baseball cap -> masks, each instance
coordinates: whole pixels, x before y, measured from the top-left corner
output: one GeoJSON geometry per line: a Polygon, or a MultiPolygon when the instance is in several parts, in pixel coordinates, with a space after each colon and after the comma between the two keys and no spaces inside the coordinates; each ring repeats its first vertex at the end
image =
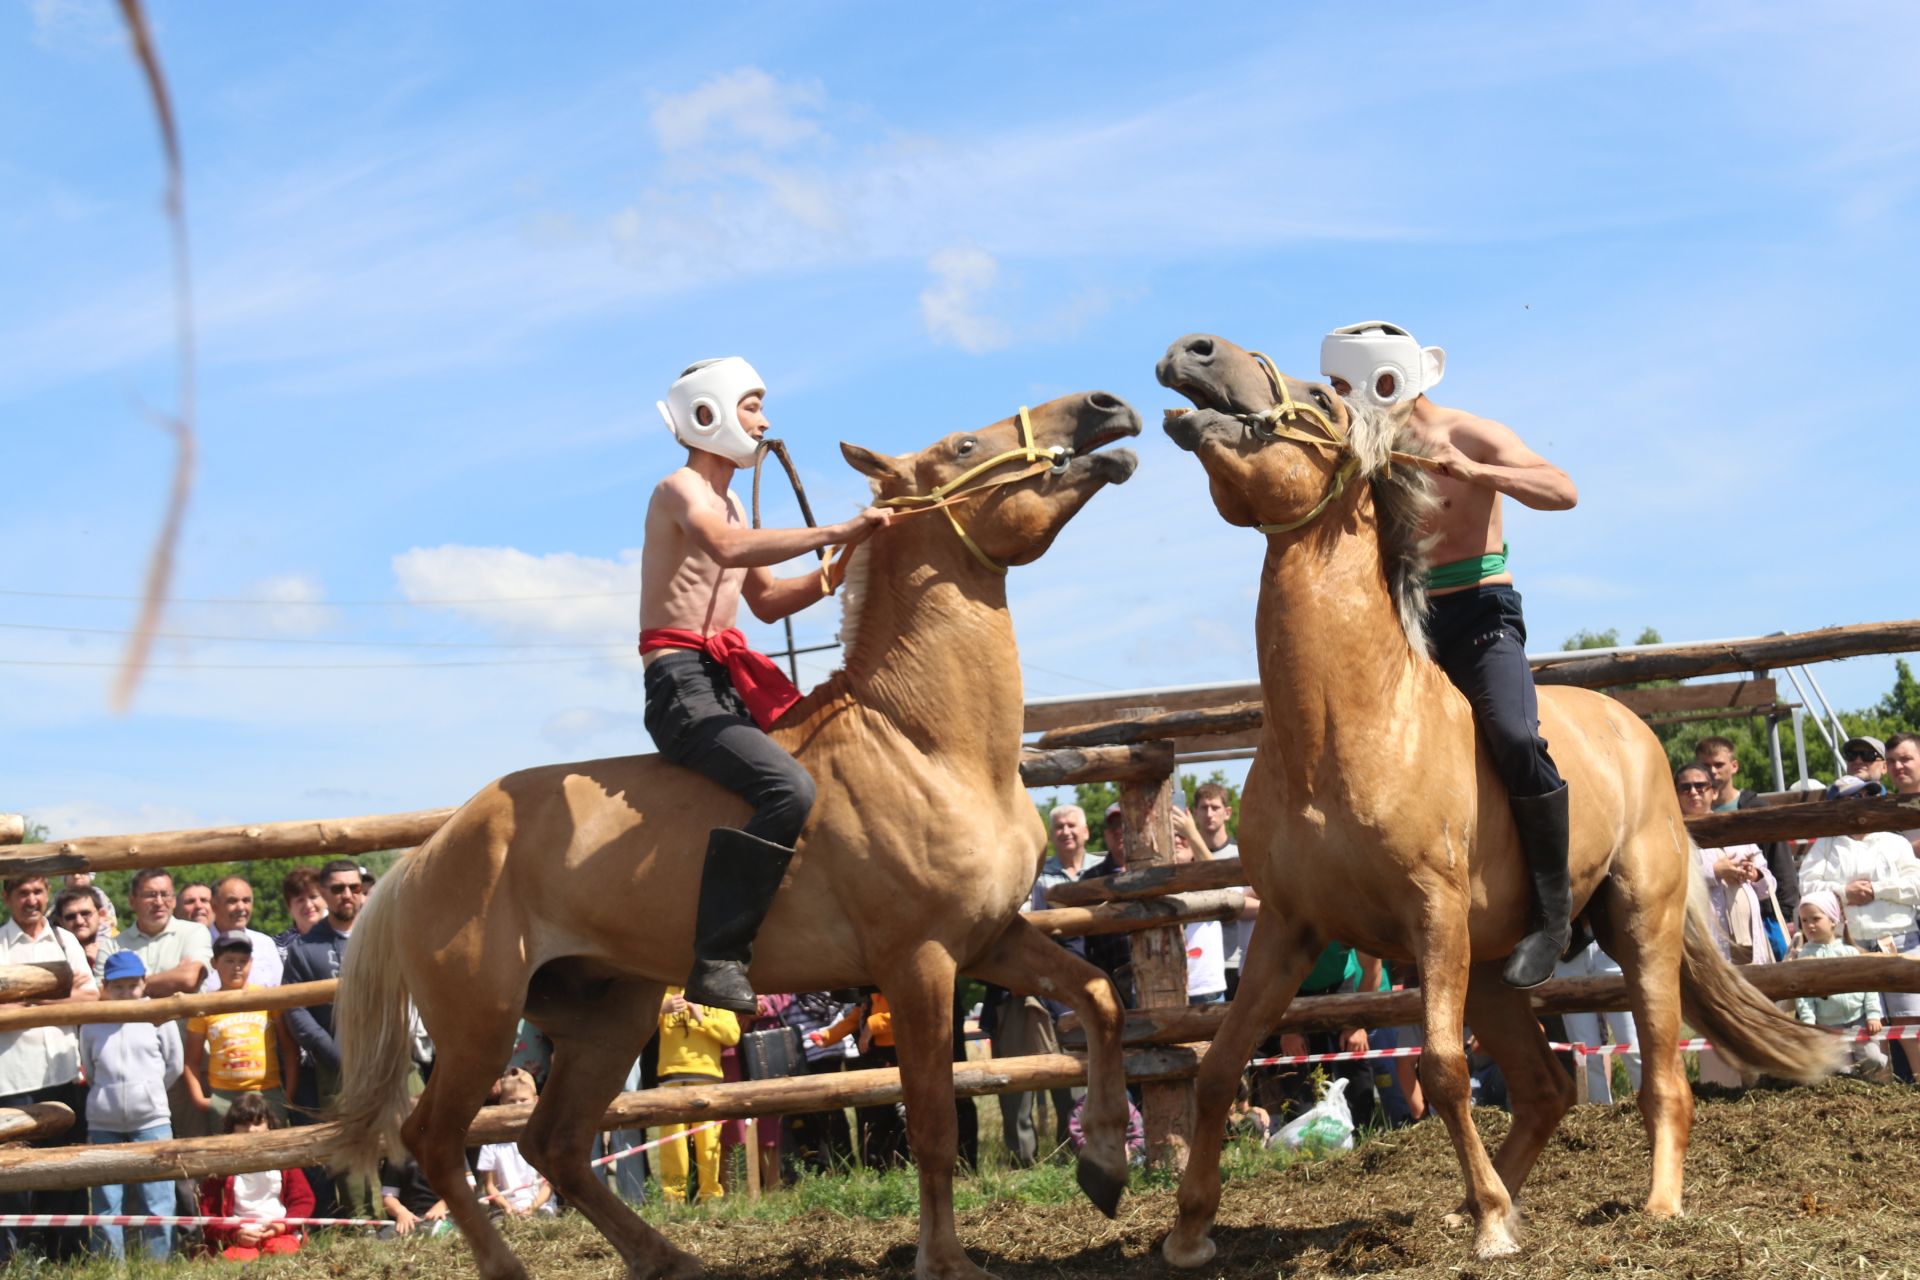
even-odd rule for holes
{"type": "Polygon", "coordinates": [[[132,978],[142,978],[146,976],[146,969],[140,956],[134,952],[122,950],[109,955],[104,964],[102,974],[103,980],[109,981],[132,978]]]}
{"type": "Polygon", "coordinates": [[[1825,790],[1824,797],[1827,801],[1855,797],[1866,798],[1884,795],[1886,790],[1879,784],[1850,775],[1841,778],[1825,790]]]}
{"type": "Polygon", "coordinates": [[[1886,752],[1884,743],[1881,739],[1870,736],[1857,736],[1846,741],[1842,747],[1842,756],[1858,747],[1864,747],[1870,749],[1878,756],[1884,759],[1886,752]]]}
{"type": "Polygon", "coordinates": [[[228,951],[243,950],[250,954],[253,950],[253,940],[245,930],[229,930],[218,934],[213,939],[212,950],[215,955],[228,951]]]}

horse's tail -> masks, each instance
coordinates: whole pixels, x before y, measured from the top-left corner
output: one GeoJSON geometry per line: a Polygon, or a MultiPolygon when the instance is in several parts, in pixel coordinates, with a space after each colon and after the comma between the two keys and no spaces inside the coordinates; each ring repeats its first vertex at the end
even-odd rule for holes
{"type": "Polygon", "coordinates": [[[412,877],[425,856],[418,852],[399,861],[379,882],[359,917],[343,963],[333,1008],[333,1028],[340,1049],[342,1090],[329,1116],[343,1127],[329,1153],[329,1163],[340,1168],[371,1173],[382,1157],[383,1149],[400,1153],[399,1130],[410,1109],[408,1082],[412,1064],[409,995],[397,948],[412,877]]]}
{"type": "Polygon", "coordinates": [[[1740,1069],[1796,1081],[1813,1081],[1837,1069],[1844,1050],[1836,1038],[1784,1014],[1739,973],[1719,951],[1708,909],[1708,889],[1697,869],[1697,855],[1690,858],[1681,975],[1682,1010],[1687,1024],[1708,1037],[1716,1050],[1740,1069]]]}

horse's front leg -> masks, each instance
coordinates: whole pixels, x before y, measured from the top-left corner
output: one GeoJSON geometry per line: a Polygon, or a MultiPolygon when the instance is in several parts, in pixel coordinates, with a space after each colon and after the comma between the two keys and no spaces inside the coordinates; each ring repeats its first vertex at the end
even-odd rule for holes
{"type": "Polygon", "coordinates": [[[988,1274],[968,1259],[957,1238],[953,1206],[953,1179],[957,1141],[957,1118],[953,1092],[952,1029],[955,964],[946,950],[935,942],[924,942],[905,955],[884,957],[875,970],[887,975],[879,984],[894,1013],[894,1032],[911,1149],[918,1171],[921,1208],[916,1280],[991,1280],[988,1274]]]}
{"type": "Polygon", "coordinates": [[[1088,1092],[1081,1116],[1085,1141],[1077,1162],[1077,1181],[1090,1200],[1109,1217],[1114,1216],[1129,1178],[1126,1150],[1127,1104],[1121,1042],[1123,1009],[1111,981],[1098,968],[1047,936],[1024,918],[1017,918],[983,956],[966,967],[967,974],[1012,990],[1066,1003],[1074,1010],[1086,1035],[1088,1092]]]}

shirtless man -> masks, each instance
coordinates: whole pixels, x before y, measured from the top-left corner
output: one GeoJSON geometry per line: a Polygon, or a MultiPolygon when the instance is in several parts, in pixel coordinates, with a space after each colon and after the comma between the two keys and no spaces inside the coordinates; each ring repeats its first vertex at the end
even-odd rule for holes
{"type": "Polygon", "coordinates": [[[1504,967],[1503,979],[1513,987],[1528,988],[1546,981],[1570,941],[1567,790],[1539,733],[1535,690],[1524,650],[1526,630],[1507,560],[1500,505],[1503,494],[1537,510],[1570,510],[1578,498],[1568,474],[1530,450],[1512,430],[1500,423],[1434,403],[1426,394],[1444,374],[1444,351],[1421,346],[1404,330],[1382,322],[1368,322],[1335,330],[1323,340],[1321,369],[1341,396],[1382,409],[1411,401],[1410,426],[1439,465],[1435,476],[1439,501],[1426,531],[1435,536],[1429,582],[1428,629],[1436,658],[1468,700],[1508,794],[1533,888],[1528,931],[1504,967]]]}
{"type": "Polygon", "coordinates": [[[789,616],[825,595],[820,572],[777,580],[770,567],[830,545],[856,543],[887,523],[891,512],[871,507],[843,524],[812,529],[754,530],[729,484],[735,470],[750,466],[769,425],[762,411],[765,384],[745,360],[732,356],[687,367],[658,408],[678,440],[689,448],[687,463],[660,482],[649,501],[643,546],[640,650],[644,659],[645,726],[663,756],[744,796],[755,810],[745,828],[715,827],[706,850],[696,917],[693,970],[684,985],[687,1000],[749,1016],[758,1010],[746,973],[755,936],[770,907],[814,799],[814,782],[803,767],[764,732],[801,696],[770,659],[749,650],[735,624],[741,599],[765,623],[789,616]]]}

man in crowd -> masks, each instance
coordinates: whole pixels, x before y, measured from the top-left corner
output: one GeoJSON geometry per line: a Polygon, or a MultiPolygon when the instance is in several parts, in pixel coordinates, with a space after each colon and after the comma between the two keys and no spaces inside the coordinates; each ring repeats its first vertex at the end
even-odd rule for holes
{"type": "Polygon", "coordinates": [[[108,938],[116,937],[119,932],[116,909],[96,883],[93,872],[66,873],[62,878],[62,889],[91,889],[100,916],[102,935],[108,938]]]}
{"type": "MultiPolygon", "coordinates": [[[[252,885],[243,875],[230,875],[217,882],[213,889],[213,932],[216,937],[237,932],[245,933],[252,944],[252,964],[249,985],[264,987],[279,986],[282,980],[282,958],[275,939],[250,928],[254,902],[252,885]]],[[[203,989],[212,990],[220,987],[218,975],[213,974],[203,989]]]]}
{"type": "MultiPolygon", "coordinates": [[[[1887,776],[1894,792],[1901,796],[1920,795],[1920,734],[1902,731],[1888,739],[1886,756],[1887,776]]],[[[1920,825],[1900,832],[1914,848],[1916,858],[1920,856],[1920,825]]]]}
{"type": "Polygon", "coordinates": [[[1848,775],[1870,782],[1884,784],[1887,771],[1886,746],[1879,738],[1868,736],[1859,736],[1848,740],[1842,747],[1841,754],[1848,775]]]}
{"type": "Polygon", "coordinates": [[[211,928],[213,920],[213,891],[210,885],[200,882],[190,882],[179,889],[174,913],[177,918],[211,928]]]}
{"type": "MultiPolygon", "coordinates": [[[[352,929],[365,897],[357,863],[337,858],[321,867],[318,877],[328,905],[327,916],[289,946],[283,970],[283,982],[290,984],[337,978],[352,929]]],[[[340,1089],[340,1055],[332,1025],[332,1004],[290,1009],[286,1016],[296,1041],[311,1060],[314,1071],[301,1073],[298,1104],[312,1109],[329,1106],[340,1089]]]]}
{"type": "Polygon", "coordinates": [[[319,874],[311,867],[294,867],[284,876],[281,886],[281,894],[291,922],[290,927],[274,937],[274,941],[283,961],[291,944],[302,935],[325,919],[328,913],[327,897],[321,886],[319,874]]]}
{"type": "MultiPolygon", "coordinates": [[[[1132,1007],[1131,954],[1131,936],[1125,933],[1091,935],[1084,938],[1085,957],[1113,981],[1123,1003],[1132,1007]]],[[[1127,870],[1121,805],[1116,801],[1107,810],[1103,820],[1103,841],[1106,852],[1104,860],[1083,872],[1083,878],[1095,878],[1121,874],[1127,870]]]]}
{"type": "MultiPolygon", "coordinates": [[[[212,935],[203,923],[195,923],[174,915],[175,897],[171,875],[163,868],[144,868],[134,874],[130,894],[135,926],[118,937],[119,948],[140,955],[147,975],[145,991],[150,999],[198,991],[210,967],[212,935]]],[[[176,1137],[182,1119],[177,1113],[174,1118],[176,1137]]]]}
{"type": "Polygon", "coordinates": [[[54,901],[52,916],[57,925],[71,933],[84,952],[96,983],[103,981],[103,968],[106,958],[119,949],[117,942],[105,934],[103,921],[93,889],[89,887],[65,888],[54,901]]]}
{"type": "MultiPolygon", "coordinates": [[[[1231,838],[1230,825],[1233,815],[1230,792],[1220,783],[1208,782],[1196,787],[1194,798],[1192,816],[1212,858],[1238,858],[1239,852],[1231,838]]],[[[1230,1001],[1236,992],[1241,976],[1241,965],[1258,913],[1260,902],[1250,886],[1241,886],[1245,904],[1238,920],[1226,935],[1226,998],[1230,1001]]]]}
{"type": "MultiPolygon", "coordinates": [[[[0,1107],[20,1107],[39,1102],[58,1102],[70,1107],[76,1118],[74,1127],[64,1134],[32,1141],[34,1148],[86,1142],[84,1088],[81,1082],[78,1039],[73,1027],[43,1027],[0,1033],[0,1107]]],[[[43,875],[25,875],[3,881],[9,919],[0,929],[0,964],[66,962],[73,974],[70,995],[31,1004],[83,1003],[98,999],[98,988],[86,957],[75,937],[48,921],[48,881],[43,875]]],[[[35,1191],[0,1194],[0,1213],[86,1213],[87,1196],[84,1191],[35,1191]]],[[[57,1257],[76,1256],[80,1233],[59,1230],[44,1242],[57,1257]]],[[[0,1265],[10,1260],[27,1238],[17,1229],[0,1229],[0,1265]]]]}
{"type": "MultiPolygon", "coordinates": [[[[1713,787],[1712,811],[1723,812],[1751,808],[1759,802],[1756,792],[1739,786],[1740,766],[1733,741],[1719,735],[1700,739],[1695,746],[1695,762],[1707,770],[1713,787]]],[[[1775,881],[1775,892],[1760,903],[1763,917],[1780,925],[1783,940],[1796,915],[1800,898],[1798,863],[1788,842],[1774,842],[1761,846],[1768,869],[1775,881]],[[1777,896],[1780,914],[1774,910],[1777,896]]]]}

